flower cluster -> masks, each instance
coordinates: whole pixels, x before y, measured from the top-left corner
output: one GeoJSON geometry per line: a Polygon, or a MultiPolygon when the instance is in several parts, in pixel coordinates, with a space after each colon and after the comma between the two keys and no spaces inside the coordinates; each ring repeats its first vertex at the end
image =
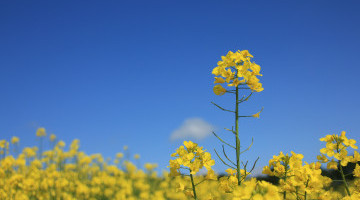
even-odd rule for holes
{"type": "Polygon", "coordinates": [[[46,136],[46,132],[45,128],[41,127],[37,129],[36,136],[39,137],[45,137],[46,136]]]}
{"type": "MultiPolygon", "coordinates": [[[[258,76],[262,76],[260,73],[260,66],[250,60],[254,57],[246,50],[241,51],[239,50],[236,52],[229,51],[226,56],[221,56],[222,60],[217,62],[217,67],[214,68],[212,72],[215,76],[215,83],[221,84],[226,83],[230,87],[238,87],[238,85],[247,85],[252,91],[259,92],[263,90],[262,85],[257,77],[258,76]]],[[[227,90],[221,85],[214,85],[214,93],[217,95],[223,95],[227,90]]]]}
{"type": "MultiPolygon", "coordinates": [[[[238,170],[230,168],[224,171],[227,172],[227,176],[224,176],[219,179],[219,188],[223,191],[227,193],[231,193],[232,192],[236,189],[238,184],[237,171],[238,170]]],[[[250,173],[245,171],[246,170],[242,169],[240,171],[240,177],[243,179],[241,180],[245,180],[248,175],[250,175],[250,173]]]]}
{"type": "Polygon", "coordinates": [[[180,146],[171,156],[177,158],[174,160],[170,160],[170,172],[169,176],[172,177],[181,175],[181,168],[189,170],[190,176],[189,174],[192,185],[191,187],[185,187],[180,181],[177,187],[177,191],[182,191],[187,197],[192,197],[197,200],[196,185],[198,185],[204,181],[208,179],[213,179],[217,180],[217,177],[214,172],[211,168],[216,162],[211,158],[211,154],[203,150],[203,147],[199,147],[197,144],[190,141],[184,141],[184,146],[180,146]],[[204,180],[203,180],[195,184],[194,176],[201,168],[205,167],[208,173],[204,180]]]}
{"type": "Polygon", "coordinates": [[[284,155],[282,151],[278,156],[273,155],[273,159],[269,160],[269,166],[265,166],[263,169],[263,173],[266,174],[273,176],[280,177],[278,178],[283,178],[291,173],[293,173],[297,168],[301,167],[302,163],[303,155],[301,154],[297,154],[293,152],[290,153],[293,155],[289,156],[288,154],[284,155]],[[270,169],[273,168],[273,170],[270,169]]]}
{"type": "Polygon", "coordinates": [[[170,156],[175,157],[177,158],[173,160],[170,160],[170,176],[177,176],[181,174],[180,169],[180,168],[184,168],[190,170],[190,174],[195,175],[198,171],[204,167],[206,168],[208,172],[213,173],[212,169],[210,168],[215,164],[215,160],[211,159],[211,154],[202,149],[204,148],[199,146],[191,141],[184,141],[184,146],[181,146],[176,150],[177,151],[170,156]]]}
{"type": "Polygon", "coordinates": [[[0,140],[0,157],[5,157],[3,156],[9,152],[9,142],[8,142],[5,140],[0,140]]]}
{"type": "Polygon", "coordinates": [[[350,147],[354,149],[358,149],[359,148],[355,145],[356,141],[353,139],[348,139],[346,136],[346,132],[342,130],[341,135],[332,134],[334,135],[327,135],[319,140],[322,141],[326,142],[326,147],[321,149],[320,151],[321,155],[317,156],[317,159],[322,163],[327,163],[327,168],[330,169],[338,169],[338,163],[340,163],[342,167],[343,166],[348,166],[346,165],[350,162],[355,163],[360,161],[360,154],[356,151],[354,151],[354,155],[353,156],[349,156],[348,154],[348,150],[346,150],[350,147]]]}
{"type": "Polygon", "coordinates": [[[299,196],[304,196],[315,197],[324,192],[324,188],[329,186],[331,182],[330,178],[322,176],[320,166],[321,168],[321,163],[318,162],[309,164],[302,161],[304,155],[291,152],[291,156],[287,155],[289,154],[284,155],[281,151],[279,156],[274,156],[269,162],[269,166],[265,166],[263,169],[263,173],[268,175],[275,176],[280,178],[280,190],[289,197],[289,196],[293,196],[294,198],[299,199],[299,196]]]}
{"type": "Polygon", "coordinates": [[[257,181],[257,180],[253,178],[248,181],[245,181],[241,186],[237,186],[233,193],[233,197],[232,200],[242,200],[246,199],[259,200],[281,200],[281,196],[279,195],[279,191],[277,187],[267,182],[263,181],[257,181]]]}

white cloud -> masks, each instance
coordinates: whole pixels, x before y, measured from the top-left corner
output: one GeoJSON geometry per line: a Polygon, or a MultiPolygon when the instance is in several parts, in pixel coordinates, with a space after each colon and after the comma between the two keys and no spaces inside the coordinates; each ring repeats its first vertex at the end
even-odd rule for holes
{"type": "Polygon", "coordinates": [[[200,118],[189,118],[184,121],[184,122],[179,128],[173,131],[170,137],[172,141],[180,139],[189,138],[202,139],[210,135],[214,129],[214,127],[210,124],[204,120],[200,118]]]}

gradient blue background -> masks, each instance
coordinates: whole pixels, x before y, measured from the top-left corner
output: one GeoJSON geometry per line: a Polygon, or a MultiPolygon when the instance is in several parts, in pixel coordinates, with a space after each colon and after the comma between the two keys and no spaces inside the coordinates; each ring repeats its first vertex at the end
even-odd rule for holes
{"type": "MultiPolygon", "coordinates": [[[[323,145],[318,139],[322,136],[346,130],[349,137],[359,140],[359,85],[360,5],[358,1],[251,1],[201,1],[79,1],[0,1],[0,139],[9,139],[15,135],[20,137],[22,146],[37,145],[35,130],[42,125],[50,133],[54,133],[68,144],[75,138],[81,139],[81,150],[90,153],[101,153],[106,157],[112,157],[127,144],[132,153],[139,153],[142,157],[141,162],[158,162],[161,169],[165,169],[171,154],[182,141],[171,142],[169,138],[172,131],[176,130],[186,118],[199,117],[217,127],[218,133],[229,140],[233,139],[229,132],[222,131],[222,127],[231,127],[234,119],[230,114],[220,111],[209,103],[214,101],[225,106],[231,106],[232,99],[228,96],[217,96],[212,93],[213,81],[212,69],[220,58],[230,50],[247,49],[253,54],[256,62],[262,67],[264,91],[253,96],[252,100],[241,107],[242,114],[252,114],[265,107],[260,119],[245,119],[240,122],[241,142],[247,145],[254,136],[254,147],[243,157],[252,161],[260,155],[259,167],[265,165],[274,154],[293,151],[303,153],[306,161],[313,161],[323,145]]],[[[220,143],[212,136],[198,142],[212,153],[214,147],[220,149],[220,143]]],[[[217,160],[215,170],[225,170],[224,166],[217,160]]]]}

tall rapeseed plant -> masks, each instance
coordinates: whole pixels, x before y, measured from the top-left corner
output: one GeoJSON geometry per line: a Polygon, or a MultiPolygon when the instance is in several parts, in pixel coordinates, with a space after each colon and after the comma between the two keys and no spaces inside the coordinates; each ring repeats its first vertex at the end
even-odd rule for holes
{"type": "Polygon", "coordinates": [[[221,56],[222,60],[217,62],[217,66],[213,69],[212,73],[216,76],[214,81],[215,85],[213,90],[216,95],[223,95],[227,93],[235,95],[235,110],[226,109],[212,102],[216,106],[222,110],[234,114],[235,122],[235,129],[227,129],[235,135],[235,147],[222,139],[214,132],[213,133],[221,142],[234,149],[236,153],[236,162],[231,161],[226,153],[223,144],[223,153],[225,157],[230,163],[224,161],[215,150],[215,152],[222,162],[229,167],[236,170],[237,183],[239,186],[246,177],[253,170],[258,159],[255,162],[251,170],[247,171],[247,163],[242,165],[244,169],[241,169],[241,164],[240,155],[251,147],[252,144],[242,152],[240,148],[239,129],[239,119],[245,117],[254,117],[258,118],[261,111],[255,114],[247,116],[248,115],[243,116],[239,114],[239,104],[249,100],[253,93],[263,91],[262,85],[259,81],[258,76],[262,76],[260,73],[260,66],[250,60],[254,57],[247,50],[237,51],[236,53],[229,51],[226,56],[221,56]],[[248,90],[252,91],[246,96],[245,94],[240,100],[240,91],[245,91],[248,90]],[[224,84],[228,89],[224,88],[224,84]]]}

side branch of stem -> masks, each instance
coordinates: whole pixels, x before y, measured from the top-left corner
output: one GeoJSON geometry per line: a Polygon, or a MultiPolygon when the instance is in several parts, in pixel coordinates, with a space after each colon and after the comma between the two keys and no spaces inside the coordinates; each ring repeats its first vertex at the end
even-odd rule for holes
{"type": "Polygon", "coordinates": [[[215,148],[214,150],[215,152],[218,157],[223,163],[224,164],[229,167],[233,169],[234,169],[236,168],[232,166],[225,162],[220,156],[217,152],[215,148]]]}
{"type": "Polygon", "coordinates": [[[227,155],[225,151],[224,145],[222,145],[223,153],[227,160],[230,162],[235,166],[237,165],[227,156],[227,155]]]}
{"type": "Polygon", "coordinates": [[[235,147],[226,142],[222,139],[214,132],[212,132],[219,140],[230,147],[234,149],[237,149],[235,147]]]}
{"type": "Polygon", "coordinates": [[[213,102],[211,102],[211,103],[220,109],[224,111],[230,112],[234,113],[234,111],[229,110],[222,107],[213,102]]]}

